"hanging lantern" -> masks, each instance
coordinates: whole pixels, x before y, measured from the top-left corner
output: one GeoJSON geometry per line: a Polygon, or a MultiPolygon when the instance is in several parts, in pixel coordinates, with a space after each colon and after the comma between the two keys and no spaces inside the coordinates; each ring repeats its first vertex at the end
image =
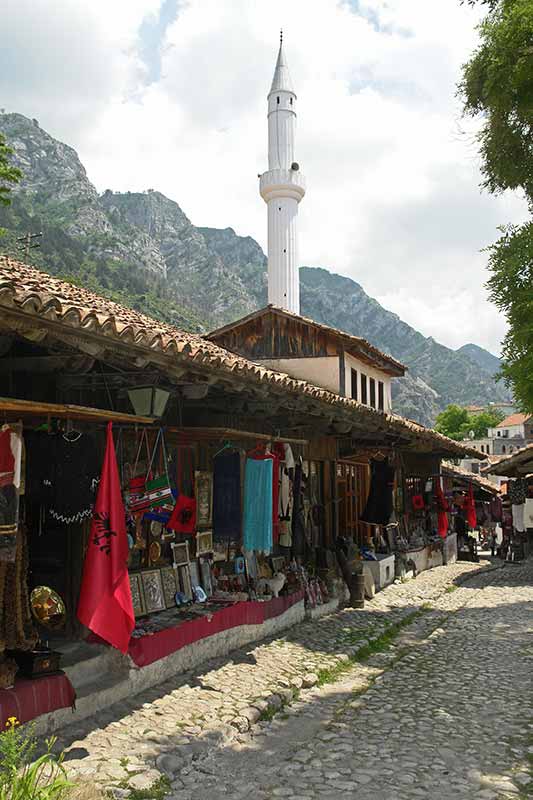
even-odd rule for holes
{"type": "Polygon", "coordinates": [[[128,390],[129,399],[136,415],[157,418],[161,418],[164,414],[170,396],[170,392],[157,386],[139,386],[128,390]]]}

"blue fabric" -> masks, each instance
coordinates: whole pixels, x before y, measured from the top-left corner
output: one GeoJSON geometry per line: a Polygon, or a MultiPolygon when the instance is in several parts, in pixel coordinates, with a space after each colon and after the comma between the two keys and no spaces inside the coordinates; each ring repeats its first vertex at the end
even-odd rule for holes
{"type": "Polygon", "coordinates": [[[273,540],[273,459],[256,460],[247,458],[245,469],[244,502],[243,531],[243,546],[245,550],[254,550],[266,553],[271,552],[273,540]]]}
{"type": "Polygon", "coordinates": [[[239,540],[241,525],[241,472],[240,453],[226,451],[216,456],[214,460],[213,479],[213,535],[214,541],[239,540]]]}

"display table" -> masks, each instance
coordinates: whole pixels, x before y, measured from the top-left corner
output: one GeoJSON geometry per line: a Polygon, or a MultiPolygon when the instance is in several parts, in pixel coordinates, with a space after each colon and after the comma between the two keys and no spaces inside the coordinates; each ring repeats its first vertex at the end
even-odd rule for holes
{"type": "Polygon", "coordinates": [[[394,581],[395,577],[395,558],[394,554],[390,555],[377,554],[376,560],[364,560],[364,568],[368,568],[373,577],[376,591],[381,590],[394,581]]]}
{"type": "Polygon", "coordinates": [[[39,716],[58,709],[71,707],[75,706],[76,693],[69,679],[64,673],[33,679],[16,679],[13,689],[0,689],[0,722],[1,730],[5,730],[7,720],[11,717],[15,717],[21,724],[34,719],[39,716]]]}
{"type": "Polygon", "coordinates": [[[154,633],[131,639],[127,652],[137,667],[144,667],[175,652],[183,647],[210,636],[238,626],[262,624],[267,620],[282,614],[295,604],[303,600],[304,594],[303,589],[291,594],[266,601],[246,601],[222,608],[198,619],[184,621],[154,633]]]}

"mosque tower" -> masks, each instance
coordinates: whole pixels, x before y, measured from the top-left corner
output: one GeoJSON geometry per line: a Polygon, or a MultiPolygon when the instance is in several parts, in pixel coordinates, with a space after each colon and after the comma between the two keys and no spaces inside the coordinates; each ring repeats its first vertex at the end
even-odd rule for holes
{"type": "Polygon", "coordinates": [[[260,175],[260,193],[268,207],[268,303],[299,314],[300,306],[297,220],[299,203],[305,194],[305,180],[295,159],[296,97],[292,84],[283,47],[283,37],[281,33],[279,50],[273,79],[268,98],[268,171],[260,175]]]}

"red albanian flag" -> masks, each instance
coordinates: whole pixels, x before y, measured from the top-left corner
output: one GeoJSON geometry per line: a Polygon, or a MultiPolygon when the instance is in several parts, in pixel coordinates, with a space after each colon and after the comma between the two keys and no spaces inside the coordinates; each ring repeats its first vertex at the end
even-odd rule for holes
{"type": "Polygon", "coordinates": [[[447,512],[449,511],[449,507],[441,486],[440,477],[434,478],[435,491],[435,495],[437,503],[438,533],[441,538],[446,538],[448,530],[448,521],[447,512]]]}
{"type": "Polygon", "coordinates": [[[477,517],[475,507],[475,505],[472,482],[469,486],[467,498],[465,506],[467,522],[471,529],[475,529],[477,526],[477,517]]]}
{"type": "Polygon", "coordinates": [[[85,558],[77,615],[82,624],[123,653],[127,651],[130,638],[135,622],[127,567],[128,549],[124,510],[112,432],[112,423],[108,422],[106,450],[96,501],[93,512],[89,542],[85,558]]]}

